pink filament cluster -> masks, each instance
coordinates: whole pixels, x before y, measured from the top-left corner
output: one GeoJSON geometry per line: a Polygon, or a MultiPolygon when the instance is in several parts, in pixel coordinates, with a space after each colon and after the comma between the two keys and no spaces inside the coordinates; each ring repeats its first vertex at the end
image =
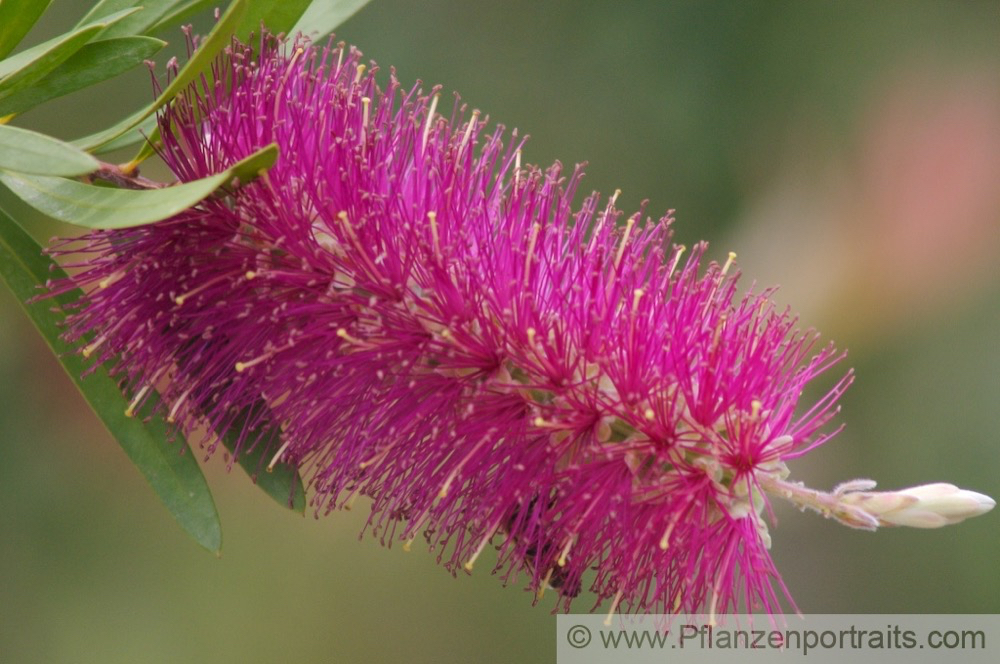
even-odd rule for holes
{"type": "Polygon", "coordinates": [[[773,585],[783,588],[760,533],[759,512],[733,509],[737,495],[759,494],[756,475],[819,444],[849,374],[815,405],[796,413],[805,384],[840,358],[830,346],[814,352],[815,334],[796,332],[794,319],[761,294],[737,295],[736,275],[711,262],[702,271],[704,244],[688,253],[670,243],[670,217],[653,222],[637,213],[628,218],[595,193],[572,205],[583,172],[519,166],[520,141],[455,104],[447,114],[431,114],[432,96],[401,87],[393,74],[383,92],[354,49],[305,47],[287,55],[266,40],[259,56],[237,44],[217,63],[213,90],[193,87],[162,116],[163,156],[181,181],[207,176],[274,141],[281,148],[277,164],[260,178],[166,221],[138,228],[97,232],[56,246],[56,255],[85,254],[72,284],[87,292],[70,318],[66,336],[118,376],[137,407],[150,404],[185,434],[237,435],[242,451],[261,445],[309,473],[317,512],[333,510],[361,495],[373,502],[369,526],[384,544],[424,537],[449,571],[467,570],[485,547],[497,547],[496,568],[508,581],[526,573],[531,588],[558,587],[565,609],[582,587],[626,611],[782,610],[773,585]]]}

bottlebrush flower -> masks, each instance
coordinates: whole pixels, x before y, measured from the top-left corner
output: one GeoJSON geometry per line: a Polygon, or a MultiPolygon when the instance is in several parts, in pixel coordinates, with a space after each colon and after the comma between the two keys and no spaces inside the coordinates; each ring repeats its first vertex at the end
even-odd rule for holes
{"type": "Polygon", "coordinates": [[[739,295],[733,262],[705,263],[706,246],[671,246],[671,218],[644,220],[642,210],[623,219],[614,199],[591,194],[572,207],[583,171],[521,166],[521,140],[456,102],[446,114],[437,114],[438,92],[402,87],[393,73],[384,92],[355,49],[301,47],[284,56],[280,44],[264,39],[259,56],[237,44],[216,64],[214,88],[192,87],[160,117],[164,159],[181,181],[213,174],[273,141],[281,148],[278,163],[260,178],[160,224],[96,233],[57,245],[54,254],[85,253],[72,284],[86,290],[65,334],[87,355],[109,366],[133,398],[132,411],[149,402],[186,436],[206,430],[209,453],[223,434],[237,432],[241,451],[260,445],[309,472],[318,513],[346,506],[361,495],[372,499],[371,530],[386,544],[424,537],[449,571],[470,570],[485,547],[498,546],[497,568],[509,582],[526,573],[531,589],[558,588],[565,608],[585,585],[615,611],[779,611],[783,586],[769,556],[768,495],[780,495],[861,528],[887,523],[868,508],[909,509],[911,500],[884,501],[863,481],[826,495],[786,481],[786,462],[823,443],[837,431],[824,429],[852,375],[847,371],[814,405],[799,406],[805,386],[843,358],[772,303],[769,291],[739,295]]]}

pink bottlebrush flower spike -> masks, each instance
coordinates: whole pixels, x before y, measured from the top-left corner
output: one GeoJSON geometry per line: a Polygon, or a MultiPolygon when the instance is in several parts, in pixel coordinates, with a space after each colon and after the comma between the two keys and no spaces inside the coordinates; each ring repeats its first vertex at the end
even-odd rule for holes
{"type": "Polygon", "coordinates": [[[498,546],[497,568],[508,581],[525,572],[532,590],[559,589],[565,609],[585,585],[614,611],[780,611],[784,587],[768,553],[770,539],[764,513],[776,495],[863,529],[891,523],[934,525],[935,506],[947,502],[943,523],[988,511],[994,501],[971,492],[948,493],[937,484],[895,493],[872,493],[873,482],[856,482],[824,494],[787,481],[786,462],[823,443],[839,429],[826,429],[850,371],[811,407],[797,404],[806,384],[843,358],[772,303],[767,292],[739,296],[733,260],[705,265],[705,247],[670,246],[670,217],[646,221],[641,211],[627,217],[595,193],[571,207],[583,171],[521,166],[521,140],[456,103],[446,114],[437,114],[438,94],[403,88],[393,74],[383,92],[355,49],[301,47],[286,57],[275,40],[263,40],[260,56],[237,44],[216,64],[214,91],[194,86],[161,116],[164,159],[182,181],[217,172],[272,141],[281,148],[278,163],[258,180],[162,223],[68,240],[53,253],[86,252],[74,283],[86,291],[66,335],[119,376],[137,408],[148,400],[185,435],[208,426],[210,453],[224,433],[238,432],[241,450],[266,445],[271,456],[309,470],[317,512],[343,507],[360,495],[372,499],[371,529],[386,544],[424,537],[449,571],[470,570],[486,546],[498,546]]]}

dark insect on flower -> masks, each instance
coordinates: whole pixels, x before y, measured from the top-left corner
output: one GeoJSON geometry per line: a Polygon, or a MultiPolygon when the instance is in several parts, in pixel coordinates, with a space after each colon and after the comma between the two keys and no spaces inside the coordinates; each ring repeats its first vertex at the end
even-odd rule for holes
{"type": "MultiPolygon", "coordinates": [[[[572,598],[578,597],[582,589],[581,579],[577,576],[571,576],[565,571],[566,561],[565,557],[561,557],[542,574],[542,579],[537,590],[537,598],[541,599],[547,587],[557,590],[561,596],[572,598]]],[[[552,560],[553,554],[557,552],[557,543],[544,539],[541,543],[529,541],[523,550],[524,559],[523,564],[530,575],[535,579],[535,560],[552,560]]],[[[513,539],[524,530],[519,518],[533,511],[538,503],[538,496],[533,496],[523,511],[516,506],[498,533],[505,534],[513,539]]],[[[555,500],[549,500],[547,510],[557,506],[555,500]]],[[[471,572],[471,565],[467,562],[466,567],[471,572]]]]}

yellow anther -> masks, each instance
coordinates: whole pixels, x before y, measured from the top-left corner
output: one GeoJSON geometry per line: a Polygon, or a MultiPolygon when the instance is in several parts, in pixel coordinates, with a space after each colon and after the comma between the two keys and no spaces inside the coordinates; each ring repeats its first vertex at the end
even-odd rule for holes
{"type": "Polygon", "coordinates": [[[636,222],[635,216],[631,216],[626,222],[626,227],[624,232],[616,254],[614,265],[617,270],[623,257],[624,252],[627,245],[633,228],[636,222]]]}
{"type": "Polygon", "coordinates": [[[435,256],[440,260],[441,258],[440,243],[437,225],[437,215],[436,211],[428,211],[427,216],[430,226],[435,256]]]}
{"type": "Polygon", "coordinates": [[[428,112],[422,138],[422,144],[424,148],[426,148],[432,124],[440,94],[435,94],[431,102],[428,112]]]}
{"type": "Polygon", "coordinates": [[[603,624],[606,626],[611,626],[613,617],[622,598],[623,593],[620,589],[616,594],[613,600],[611,607],[603,624]]]}
{"type": "Polygon", "coordinates": [[[652,408],[646,408],[644,411],[644,415],[645,419],[649,420],[653,420],[655,417],[655,413],[652,408]]]}
{"type": "Polygon", "coordinates": [[[572,536],[567,541],[562,550],[557,560],[558,567],[565,567],[567,560],[568,553],[572,546],[574,539],[572,536]]]}
{"type": "Polygon", "coordinates": [[[176,400],[166,418],[167,423],[174,423],[176,415],[182,405],[194,387],[190,387],[176,400]]]}
{"type": "Polygon", "coordinates": [[[541,228],[541,224],[536,221],[533,225],[525,258],[524,271],[524,283],[526,287],[530,278],[530,270],[537,241],[541,228]]]}
{"type": "Polygon", "coordinates": [[[495,526],[482,539],[474,552],[468,561],[463,566],[467,572],[471,572],[477,559],[492,538],[496,530],[495,526]]]}
{"type": "Polygon", "coordinates": [[[737,257],[736,253],[731,250],[728,254],[728,258],[722,270],[721,274],[724,276],[727,274],[733,263],[737,257]]]}
{"type": "Polygon", "coordinates": [[[139,390],[124,412],[125,416],[130,418],[134,416],[136,408],[150,388],[148,385],[139,390]]]}
{"type": "Polygon", "coordinates": [[[266,472],[273,472],[274,468],[279,462],[282,456],[289,446],[292,440],[286,440],[272,458],[266,468],[266,472]]]}
{"type": "Polygon", "coordinates": [[[686,250],[686,245],[680,245],[676,247],[674,257],[669,272],[671,276],[676,269],[682,257],[686,250]]]}
{"type": "Polygon", "coordinates": [[[101,289],[106,289],[111,285],[119,280],[124,274],[124,270],[119,270],[98,282],[98,287],[101,289]]]}
{"type": "Polygon", "coordinates": [[[366,149],[367,141],[367,127],[369,123],[369,116],[371,99],[368,97],[362,97],[363,115],[362,121],[360,142],[363,153],[366,149]]]}
{"type": "Polygon", "coordinates": [[[349,334],[345,328],[338,328],[336,333],[338,337],[350,343],[358,345],[363,345],[363,342],[349,334]]]}
{"type": "Polygon", "coordinates": [[[473,111],[472,118],[467,125],[460,146],[460,150],[464,149],[468,142],[474,128],[477,123],[480,113],[478,109],[473,111]]]}
{"type": "Polygon", "coordinates": [[[677,524],[680,513],[677,513],[671,521],[664,533],[659,543],[659,548],[664,551],[669,548],[670,538],[673,530],[677,524]]]}
{"type": "Polygon", "coordinates": [[[82,354],[84,358],[89,358],[93,353],[96,350],[101,346],[106,339],[106,337],[102,336],[87,346],[82,350],[82,354]]]}

